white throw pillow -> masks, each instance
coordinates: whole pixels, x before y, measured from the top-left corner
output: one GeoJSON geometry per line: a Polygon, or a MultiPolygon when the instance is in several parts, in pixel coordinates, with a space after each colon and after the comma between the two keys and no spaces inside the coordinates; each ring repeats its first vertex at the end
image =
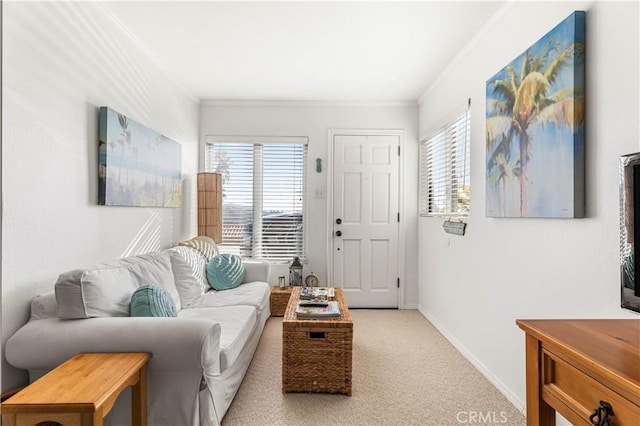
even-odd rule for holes
{"type": "Polygon", "coordinates": [[[170,248],[170,255],[175,284],[183,306],[188,306],[203,295],[206,291],[210,290],[205,274],[205,270],[207,263],[206,257],[199,250],[184,246],[170,248]]]}

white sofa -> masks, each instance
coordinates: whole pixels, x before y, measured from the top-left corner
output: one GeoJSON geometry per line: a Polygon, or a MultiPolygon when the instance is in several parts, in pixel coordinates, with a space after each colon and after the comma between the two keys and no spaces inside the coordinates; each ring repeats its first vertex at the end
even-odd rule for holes
{"type": "MultiPolygon", "coordinates": [[[[75,354],[82,352],[148,352],[152,354],[148,366],[148,417],[150,426],[207,426],[220,424],[243,379],[257,346],[266,321],[270,315],[268,278],[269,264],[262,262],[244,262],[246,272],[244,283],[233,289],[221,291],[210,290],[205,277],[206,258],[197,250],[187,247],[174,247],[164,251],[126,258],[64,273],[59,278],[54,291],[36,297],[31,301],[31,319],[5,343],[6,358],[11,365],[29,371],[31,381],[40,377],[75,354]],[[150,283],[157,284],[171,296],[178,311],[176,318],[129,317],[128,307],[131,294],[137,287],[150,283]]],[[[105,424],[117,426],[130,423],[130,392],[124,392],[105,420],[105,424]]]]}

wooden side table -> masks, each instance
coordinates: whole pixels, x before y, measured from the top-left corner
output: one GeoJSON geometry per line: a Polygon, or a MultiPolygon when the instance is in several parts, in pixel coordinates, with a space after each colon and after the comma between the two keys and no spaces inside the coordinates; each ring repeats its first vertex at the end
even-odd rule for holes
{"type": "Polygon", "coordinates": [[[102,426],[104,417],[110,412],[117,398],[126,387],[132,386],[132,426],[147,426],[147,401],[146,364],[151,355],[147,353],[84,353],[78,354],[17,393],[2,404],[2,423],[6,426],[34,425],[44,422],[55,422],[68,426],[102,426]]]}
{"type": "Polygon", "coordinates": [[[292,287],[285,287],[284,289],[280,289],[278,286],[274,286],[271,288],[270,301],[270,306],[271,316],[276,316],[280,317],[284,316],[285,311],[292,293],[292,287]]]}

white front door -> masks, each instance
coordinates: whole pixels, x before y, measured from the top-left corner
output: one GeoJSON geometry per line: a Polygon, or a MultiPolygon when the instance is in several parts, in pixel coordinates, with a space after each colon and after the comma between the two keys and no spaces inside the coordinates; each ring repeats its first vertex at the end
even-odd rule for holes
{"type": "Polygon", "coordinates": [[[349,306],[367,308],[398,308],[399,256],[399,135],[333,135],[333,214],[332,220],[333,240],[333,261],[332,282],[334,286],[343,288],[349,306]]]}

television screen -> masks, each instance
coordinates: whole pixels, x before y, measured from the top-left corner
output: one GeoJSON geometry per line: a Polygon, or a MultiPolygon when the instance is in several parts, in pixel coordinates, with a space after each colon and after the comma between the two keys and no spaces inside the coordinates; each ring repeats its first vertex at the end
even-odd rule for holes
{"type": "Polygon", "coordinates": [[[635,242],[640,240],[640,228],[635,226],[640,214],[640,190],[640,152],[620,157],[620,168],[619,172],[620,182],[620,259],[621,281],[621,307],[640,312],[640,281],[635,263],[640,247],[635,242]]]}

